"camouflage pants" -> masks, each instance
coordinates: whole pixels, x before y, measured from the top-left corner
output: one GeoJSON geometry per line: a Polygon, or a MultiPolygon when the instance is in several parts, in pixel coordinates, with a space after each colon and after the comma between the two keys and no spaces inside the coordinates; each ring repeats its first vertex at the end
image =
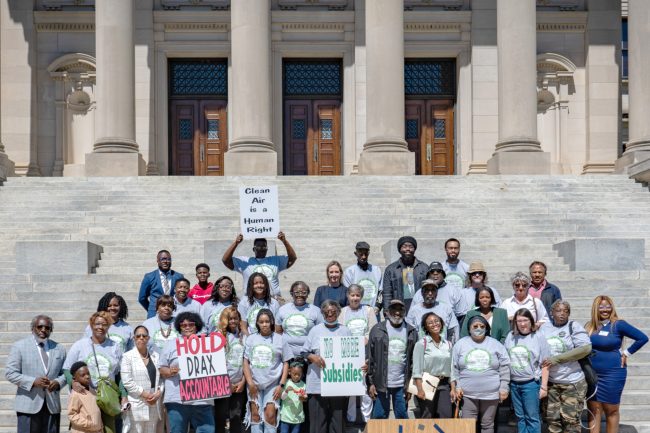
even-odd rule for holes
{"type": "Polygon", "coordinates": [[[574,384],[567,384],[549,383],[545,420],[548,425],[548,429],[549,433],[581,433],[581,427],[580,422],[584,404],[587,387],[587,385],[584,379],[579,382],[574,384]]]}

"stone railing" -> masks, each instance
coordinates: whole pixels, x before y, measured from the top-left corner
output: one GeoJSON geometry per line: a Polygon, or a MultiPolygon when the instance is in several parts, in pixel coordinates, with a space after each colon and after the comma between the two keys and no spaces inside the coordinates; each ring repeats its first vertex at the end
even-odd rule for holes
{"type": "Polygon", "coordinates": [[[170,10],[178,10],[182,8],[191,7],[208,7],[214,10],[226,10],[230,8],[230,0],[161,0],[161,5],[163,9],[170,10]]]}
{"type": "Polygon", "coordinates": [[[39,0],[40,9],[49,10],[77,9],[85,9],[94,8],[95,4],[95,0],[39,0]]]}
{"type": "Polygon", "coordinates": [[[283,10],[294,10],[300,7],[308,7],[315,6],[326,7],[330,10],[342,10],[348,7],[349,0],[278,0],[278,7],[283,10]]]}
{"type": "Polygon", "coordinates": [[[571,11],[575,10],[584,9],[584,0],[537,0],[537,6],[544,8],[558,9],[562,11],[571,11]]]}
{"type": "Polygon", "coordinates": [[[428,7],[431,8],[441,8],[447,10],[458,10],[462,8],[465,0],[404,0],[404,6],[405,10],[412,10],[416,8],[428,7]]]}

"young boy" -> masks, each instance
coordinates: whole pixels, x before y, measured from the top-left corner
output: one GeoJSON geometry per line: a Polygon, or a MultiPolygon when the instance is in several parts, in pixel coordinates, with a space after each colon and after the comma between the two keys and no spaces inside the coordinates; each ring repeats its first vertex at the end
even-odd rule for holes
{"type": "Polygon", "coordinates": [[[302,381],[303,369],[303,364],[301,360],[291,362],[289,368],[289,374],[290,380],[288,380],[281,396],[282,404],[280,414],[280,433],[300,433],[301,424],[305,421],[305,415],[303,409],[303,403],[307,401],[306,384],[302,381]]]}
{"type": "Polygon", "coordinates": [[[213,288],[213,284],[208,281],[210,274],[210,267],[205,263],[199,263],[195,269],[198,282],[189,292],[188,296],[201,304],[201,305],[208,301],[212,295],[213,288]]]}
{"type": "Polygon", "coordinates": [[[68,416],[71,427],[71,433],[103,433],[103,426],[101,418],[101,412],[96,402],[96,393],[90,387],[91,380],[89,371],[86,363],[82,361],[78,361],[73,364],[70,369],[70,373],[73,377],[75,381],[82,385],[87,391],[83,394],[76,392],[71,392],[69,399],[68,412],[68,416]]]}

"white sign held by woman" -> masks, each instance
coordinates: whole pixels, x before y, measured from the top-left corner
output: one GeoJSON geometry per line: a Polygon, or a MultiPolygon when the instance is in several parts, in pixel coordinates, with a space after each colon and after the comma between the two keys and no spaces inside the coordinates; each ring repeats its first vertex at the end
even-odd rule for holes
{"type": "Polygon", "coordinates": [[[277,184],[272,186],[251,187],[245,186],[240,187],[240,218],[241,232],[245,239],[264,238],[276,237],[280,230],[279,215],[278,192],[277,184]]]}
{"type": "Polygon", "coordinates": [[[325,367],[321,372],[321,396],[347,396],[366,395],[365,377],[361,369],[365,362],[365,350],[363,337],[351,336],[334,336],[332,337],[321,337],[320,348],[320,354],[325,362],[325,367]]]}

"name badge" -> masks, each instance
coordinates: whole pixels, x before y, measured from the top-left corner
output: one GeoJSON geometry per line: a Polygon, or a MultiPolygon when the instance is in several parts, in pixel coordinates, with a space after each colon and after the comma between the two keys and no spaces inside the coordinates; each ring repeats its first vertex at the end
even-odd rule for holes
{"type": "Polygon", "coordinates": [[[609,332],[607,331],[601,331],[603,330],[599,331],[598,335],[600,336],[604,336],[605,337],[609,335],[609,332]]]}

